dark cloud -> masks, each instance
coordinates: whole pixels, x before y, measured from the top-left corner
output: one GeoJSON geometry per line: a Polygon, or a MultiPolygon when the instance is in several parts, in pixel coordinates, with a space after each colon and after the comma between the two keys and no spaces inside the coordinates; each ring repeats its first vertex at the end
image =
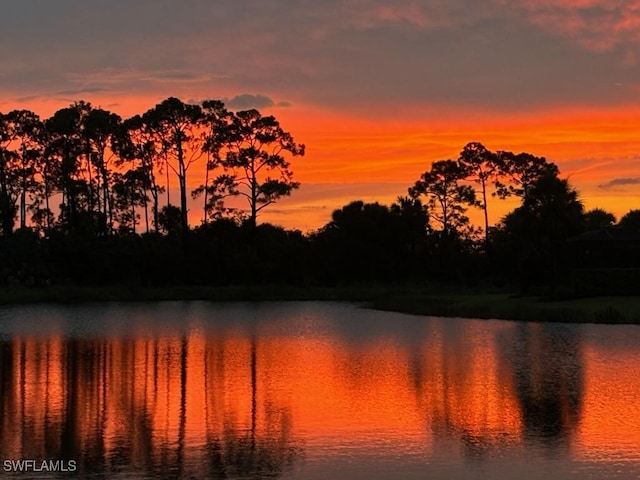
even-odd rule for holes
{"type": "Polygon", "coordinates": [[[54,95],[64,95],[62,96],[71,95],[78,95],[88,93],[101,93],[111,91],[108,88],[95,86],[96,87],[84,87],[75,89],[71,89],[61,90],[54,92],[54,95]]]}
{"type": "Polygon", "coordinates": [[[241,94],[229,99],[224,97],[223,101],[228,108],[238,110],[258,109],[271,107],[275,105],[275,103],[269,96],[258,94],[255,95],[251,94],[241,94]]]}
{"type": "Polygon", "coordinates": [[[203,79],[203,75],[198,74],[193,72],[177,71],[167,71],[165,72],[158,72],[152,73],[149,77],[154,80],[164,81],[168,80],[185,81],[190,81],[199,80],[203,79]]]}
{"type": "MultiPolygon", "coordinates": [[[[320,104],[353,112],[402,112],[402,105],[449,105],[460,109],[480,107],[510,111],[570,104],[603,106],[625,105],[635,99],[640,66],[629,53],[640,41],[635,13],[601,0],[591,0],[592,8],[582,8],[583,0],[513,0],[430,0],[424,3],[413,0],[326,0],[322,2],[274,0],[256,2],[193,0],[178,3],[170,0],[96,0],[88,3],[77,0],[7,0],[0,22],[0,54],[4,62],[0,86],[18,97],[82,88],[87,83],[127,93],[148,92],[198,98],[211,92],[267,92],[275,98],[286,98],[295,103],[320,104]]],[[[265,95],[242,94],[227,101],[230,107],[240,109],[285,106],[290,102],[278,102],[265,95]]]]}
{"type": "MultiPolygon", "coordinates": [[[[268,96],[259,94],[241,94],[231,98],[222,98],[221,100],[225,105],[227,107],[234,110],[246,110],[254,108],[257,109],[273,107],[290,107],[292,102],[284,101],[273,102],[275,101],[268,96]]],[[[196,105],[201,105],[205,99],[199,99],[191,98],[185,101],[186,103],[196,105]]]]}
{"type": "Polygon", "coordinates": [[[609,189],[622,186],[636,185],[640,185],[640,177],[631,177],[629,178],[617,178],[607,182],[599,185],[599,188],[604,189],[609,189]]]}

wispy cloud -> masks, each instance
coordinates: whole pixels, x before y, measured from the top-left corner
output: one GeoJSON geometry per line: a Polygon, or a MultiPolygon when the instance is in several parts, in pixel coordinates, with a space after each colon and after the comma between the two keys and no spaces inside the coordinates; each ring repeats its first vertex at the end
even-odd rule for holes
{"type": "Polygon", "coordinates": [[[27,103],[31,102],[40,98],[40,96],[38,95],[26,95],[28,96],[24,96],[16,98],[15,101],[18,103],[27,103]]]}
{"type": "Polygon", "coordinates": [[[525,12],[527,19],[540,28],[577,40],[585,48],[599,52],[605,52],[618,47],[629,48],[640,44],[640,1],[635,0],[497,0],[507,8],[516,9],[525,12]]]}
{"type": "Polygon", "coordinates": [[[613,179],[605,183],[599,185],[599,188],[604,189],[610,189],[614,188],[635,185],[640,185],[640,177],[631,177],[627,178],[619,178],[613,179]]]}
{"type": "Polygon", "coordinates": [[[109,92],[110,90],[109,88],[98,86],[93,86],[89,87],[81,87],[77,88],[60,90],[53,93],[53,95],[59,96],[76,95],[91,93],[100,93],[109,92]]]}

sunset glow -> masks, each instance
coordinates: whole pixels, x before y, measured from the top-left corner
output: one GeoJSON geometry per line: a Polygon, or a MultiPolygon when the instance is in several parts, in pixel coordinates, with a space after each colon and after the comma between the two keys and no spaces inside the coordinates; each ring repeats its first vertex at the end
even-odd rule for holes
{"type": "MultiPolygon", "coordinates": [[[[81,98],[125,117],[144,112],[171,95],[188,102],[222,98],[233,111],[254,107],[274,116],[307,148],[307,155],[293,162],[294,177],[303,184],[300,190],[262,214],[262,219],[305,231],[315,229],[328,222],[332,210],[356,199],[389,203],[406,190],[433,161],[456,157],[466,143],[477,140],[492,150],[526,151],[557,163],[562,173],[579,191],[587,208],[602,207],[619,217],[640,203],[638,164],[640,160],[640,96],[637,25],[640,21],[638,2],[576,2],[557,0],[542,3],[489,1],[479,5],[468,0],[384,3],[335,0],[309,8],[277,2],[270,8],[255,4],[240,14],[233,3],[190,2],[190,7],[116,4],[75,9],[76,1],[66,0],[27,11],[28,2],[12,3],[1,25],[5,60],[0,82],[0,111],[26,107],[45,117],[81,98]]],[[[491,210],[493,224],[514,206],[495,202],[491,210]]],[[[190,206],[190,223],[198,224],[203,215],[197,203],[190,206]]],[[[189,177],[194,188],[203,172],[203,165],[194,165],[189,177]]]]}

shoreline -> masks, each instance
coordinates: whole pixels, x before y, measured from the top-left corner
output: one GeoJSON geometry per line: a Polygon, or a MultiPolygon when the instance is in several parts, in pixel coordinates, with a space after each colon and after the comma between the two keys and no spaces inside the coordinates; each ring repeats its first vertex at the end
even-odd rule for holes
{"type": "Polygon", "coordinates": [[[344,301],[360,303],[371,309],[418,315],[433,316],[544,322],[619,324],[640,324],[640,297],[591,297],[575,299],[550,301],[533,296],[517,296],[507,292],[496,292],[461,290],[447,290],[440,287],[367,285],[334,287],[301,287],[272,285],[262,286],[229,286],[135,287],[127,286],[85,287],[56,285],[47,287],[0,287],[0,306],[46,303],[61,304],[72,304],[102,302],[207,301],[216,302],[241,301],[344,301]]]}
{"type": "Polygon", "coordinates": [[[640,324],[640,297],[593,297],[555,301],[543,300],[538,297],[519,297],[508,294],[458,294],[460,295],[425,296],[402,295],[395,297],[383,298],[374,304],[374,308],[381,310],[396,311],[412,314],[434,316],[536,322],[561,323],[624,324],[640,324]]]}

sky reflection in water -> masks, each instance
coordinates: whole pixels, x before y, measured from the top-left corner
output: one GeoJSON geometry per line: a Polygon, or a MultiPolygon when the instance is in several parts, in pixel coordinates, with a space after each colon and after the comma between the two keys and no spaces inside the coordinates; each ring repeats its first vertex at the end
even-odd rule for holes
{"type": "Polygon", "coordinates": [[[150,304],[113,304],[65,307],[35,306],[0,309],[0,459],[75,459],[81,475],[103,473],[122,478],[426,478],[637,478],[640,474],[640,386],[636,374],[640,359],[640,330],[632,326],[556,325],[416,317],[361,309],[347,304],[315,303],[215,304],[181,302],[150,304]]]}

